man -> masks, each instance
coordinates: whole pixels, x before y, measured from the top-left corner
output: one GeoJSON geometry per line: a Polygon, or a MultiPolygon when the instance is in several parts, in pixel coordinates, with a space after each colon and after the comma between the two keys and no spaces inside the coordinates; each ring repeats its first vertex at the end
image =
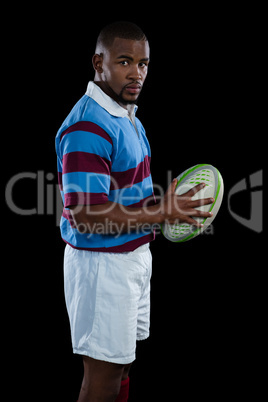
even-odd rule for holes
{"type": "Polygon", "coordinates": [[[176,178],[172,183],[160,203],[155,204],[150,169],[151,152],[142,123],[135,117],[136,103],[147,75],[150,56],[148,40],[140,28],[131,23],[119,22],[105,27],[99,35],[93,60],[95,73],[94,82],[89,82],[86,94],[80,99],[66,119],[57,134],[56,143],[58,162],[59,182],[64,204],[61,226],[61,234],[66,244],[64,263],[64,279],[66,303],[70,321],[73,349],[74,353],[83,355],[84,376],[78,402],[113,401],[127,401],[129,390],[129,369],[135,358],[136,341],[149,337],[151,257],[149,244],[154,238],[152,226],[166,221],[173,223],[177,220],[200,226],[192,217],[211,215],[194,209],[202,204],[211,204],[213,199],[192,202],[191,197],[205,185],[200,184],[183,196],[175,196],[176,178]]]}

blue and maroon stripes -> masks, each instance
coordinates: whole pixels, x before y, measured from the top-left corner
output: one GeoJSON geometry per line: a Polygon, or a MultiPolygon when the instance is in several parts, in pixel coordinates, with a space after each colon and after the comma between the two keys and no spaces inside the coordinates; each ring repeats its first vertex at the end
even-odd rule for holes
{"type": "Polygon", "coordinates": [[[61,170],[58,175],[60,188],[63,192],[64,206],[67,207],[74,205],[100,204],[108,201],[108,195],[110,184],[110,178],[111,164],[110,155],[112,148],[112,141],[109,135],[101,127],[94,123],[89,121],[79,121],[63,131],[60,136],[61,152],[62,156],[61,163],[61,170]]]}
{"type": "Polygon", "coordinates": [[[111,186],[110,189],[113,190],[120,189],[133,186],[135,184],[141,182],[146,178],[150,176],[150,162],[151,158],[147,155],[146,155],[143,161],[137,165],[137,167],[129,169],[125,171],[121,172],[113,172],[112,170],[111,174],[113,179],[111,182],[111,186]]]}
{"type": "Polygon", "coordinates": [[[141,246],[154,240],[154,233],[150,233],[143,236],[141,236],[131,240],[130,239],[122,244],[120,244],[113,246],[106,246],[105,248],[105,243],[101,246],[96,245],[98,246],[90,247],[85,241],[85,244],[78,246],[74,245],[66,240],[64,238],[63,240],[72,247],[79,250],[83,250],[99,252],[121,253],[130,252],[141,246]]]}
{"type": "Polygon", "coordinates": [[[62,150],[61,171],[58,172],[58,177],[60,189],[63,193],[64,205],[67,208],[72,205],[93,205],[105,203],[110,200],[128,206],[142,206],[148,198],[152,197],[152,185],[150,171],[150,155],[145,155],[143,160],[134,167],[121,171],[113,171],[111,157],[113,143],[110,136],[100,127],[94,123],[86,121],[81,121],[72,125],[63,131],[60,136],[62,150]],[[82,147],[87,151],[81,151],[82,147]]]}
{"type": "Polygon", "coordinates": [[[64,205],[61,223],[61,232],[63,240],[74,248],[90,250],[119,252],[132,251],[137,247],[152,240],[153,236],[149,229],[145,232],[139,233],[133,230],[128,233],[121,233],[115,236],[111,234],[86,233],[82,234],[77,230],[69,208],[76,205],[90,205],[103,204],[109,201],[116,202],[132,208],[154,204],[153,187],[150,171],[150,147],[141,123],[136,119],[137,132],[128,117],[120,117],[109,113],[96,102],[85,95],[74,107],[58,132],[56,140],[56,147],[58,159],[58,179],[64,205]]]}
{"type": "MultiPolygon", "coordinates": [[[[112,145],[111,137],[100,127],[94,123],[81,121],[74,124],[63,131],[60,137],[62,141],[66,140],[63,146],[62,167],[62,172],[59,172],[59,185],[63,191],[63,181],[67,190],[64,195],[65,205],[66,207],[76,202],[80,204],[94,204],[108,202],[107,196],[111,192],[122,189],[131,188],[136,184],[134,191],[125,192],[125,197],[121,197],[120,202],[125,205],[124,198],[127,199],[127,206],[132,194],[134,194],[133,200],[136,205],[137,193],[139,197],[140,190],[137,185],[150,177],[150,155],[145,155],[144,160],[139,163],[136,167],[121,171],[113,171],[110,157],[107,153],[107,146],[106,141],[112,145]],[[87,152],[79,150],[82,138],[83,139],[87,152]],[[69,139],[67,134],[76,136],[69,139]],[[76,186],[71,186],[73,181],[76,186]],[[95,152],[88,152],[91,149],[95,152]]],[[[140,196],[138,202],[142,201],[140,196]]],[[[147,198],[147,193],[144,197],[147,198]]]]}
{"type": "Polygon", "coordinates": [[[78,152],[71,152],[63,155],[63,168],[62,173],[65,174],[78,171],[83,172],[90,172],[99,173],[103,174],[110,175],[111,167],[111,161],[107,160],[107,159],[95,154],[86,152],[76,151],[78,152]]]}
{"type": "Polygon", "coordinates": [[[101,127],[94,123],[89,121],[80,121],[72,125],[63,131],[60,136],[60,142],[66,134],[72,133],[70,132],[81,131],[88,132],[96,134],[105,139],[112,144],[112,141],[109,135],[101,127]]]}

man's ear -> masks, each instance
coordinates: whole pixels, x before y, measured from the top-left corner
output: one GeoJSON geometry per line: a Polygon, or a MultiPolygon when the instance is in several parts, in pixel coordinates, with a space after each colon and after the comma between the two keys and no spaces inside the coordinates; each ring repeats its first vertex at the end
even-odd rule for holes
{"type": "Polygon", "coordinates": [[[103,55],[102,53],[100,54],[94,54],[92,60],[93,66],[96,72],[101,73],[103,72],[102,66],[103,60],[103,55]]]}

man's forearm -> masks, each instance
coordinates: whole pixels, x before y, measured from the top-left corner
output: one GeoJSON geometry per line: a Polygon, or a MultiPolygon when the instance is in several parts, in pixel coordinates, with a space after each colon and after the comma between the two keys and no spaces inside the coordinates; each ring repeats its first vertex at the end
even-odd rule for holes
{"type": "Polygon", "coordinates": [[[128,207],[118,203],[110,202],[98,205],[80,206],[71,207],[72,215],[78,230],[84,233],[88,232],[93,233],[121,233],[139,229],[146,225],[146,228],[151,225],[167,222],[171,224],[183,222],[199,227],[203,226],[193,218],[195,217],[210,217],[213,213],[197,210],[199,206],[210,204],[214,202],[214,198],[210,198],[195,200],[191,200],[195,193],[205,187],[205,183],[200,183],[182,195],[176,195],[175,191],[178,179],[174,179],[159,204],[152,206],[147,206],[136,208],[128,207]]]}
{"type": "Polygon", "coordinates": [[[134,208],[129,207],[113,202],[106,202],[108,203],[98,205],[78,206],[71,208],[73,218],[74,218],[78,230],[84,233],[88,232],[91,233],[101,233],[105,234],[110,233],[124,233],[140,229],[146,224],[147,229],[151,225],[164,222],[164,217],[161,213],[160,204],[149,206],[134,208]]]}

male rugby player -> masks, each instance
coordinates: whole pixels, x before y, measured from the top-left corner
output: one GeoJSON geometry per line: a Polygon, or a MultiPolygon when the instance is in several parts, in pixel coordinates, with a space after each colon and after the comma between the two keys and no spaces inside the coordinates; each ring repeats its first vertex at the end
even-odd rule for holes
{"type": "Polygon", "coordinates": [[[70,322],[73,351],[83,356],[84,375],[78,402],[127,402],[129,391],[129,372],[131,364],[135,359],[136,341],[149,337],[151,258],[149,244],[154,238],[152,225],[166,222],[173,223],[177,220],[200,226],[193,218],[198,216],[207,217],[211,214],[194,209],[202,204],[211,204],[213,199],[192,201],[191,197],[205,185],[200,184],[182,196],[175,195],[176,179],[172,182],[165,195],[157,205],[154,200],[150,166],[151,154],[149,144],[142,124],[135,116],[136,104],[147,75],[150,56],[149,42],[141,29],[132,23],[120,22],[105,27],[98,37],[93,62],[95,73],[94,81],[89,82],[86,93],[74,107],[62,125],[56,137],[56,147],[58,159],[59,184],[62,194],[64,206],[61,222],[61,235],[66,244],[64,260],[64,282],[66,303],[70,322]]]}

